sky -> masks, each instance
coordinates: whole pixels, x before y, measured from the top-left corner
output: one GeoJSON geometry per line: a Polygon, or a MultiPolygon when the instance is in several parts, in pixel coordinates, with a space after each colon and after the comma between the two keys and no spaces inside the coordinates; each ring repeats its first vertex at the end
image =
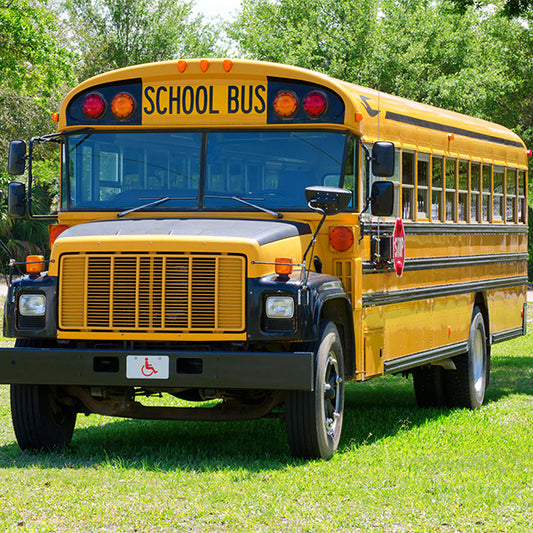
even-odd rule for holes
{"type": "Polygon", "coordinates": [[[229,18],[233,15],[234,16],[240,5],[241,0],[195,0],[195,11],[203,14],[207,17],[214,17],[219,16],[223,18],[229,18]]]}

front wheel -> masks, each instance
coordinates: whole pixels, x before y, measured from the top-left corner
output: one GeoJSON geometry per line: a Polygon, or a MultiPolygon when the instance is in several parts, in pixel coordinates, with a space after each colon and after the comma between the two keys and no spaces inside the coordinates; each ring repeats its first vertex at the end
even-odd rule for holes
{"type": "Polygon", "coordinates": [[[453,370],[445,370],[444,376],[447,399],[450,407],[464,407],[475,409],[481,406],[484,400],[485,392],[488,385],[489,373],[489,359],[484,321],[480,310],[476,307],[473,312],[468,342],[468,352],[452,359],[457,369],[453,370]]]}
{"type": "Polygon", "coordinates": [[[287,436],[292,456],[310,459],[328,459],[337,449],[342,429],[344,402],[344,369],[343,352],[340,338],[337,328],[333,322],[326,322],[321,329],[321,334],[315,350],[314,367],[315,372],[314,391],[287,391],[285,402],[285,413],[287,436]]]}
{"type": "MultiPolygon", "coordinates": [[[[11,410],[13,425],[18,444],[22,450],[43,451],[49,451],[62,448],[70,442],[73,434],[77,412],[74,406],[68,404],[65,398],[60,392],[60,388],[54,386],[42,385],[15,384],[10,387],[11,410]]],[[[40,346],[35,340],[19,340],[15,343],[17,347],[32,346],[40,346]]]]}

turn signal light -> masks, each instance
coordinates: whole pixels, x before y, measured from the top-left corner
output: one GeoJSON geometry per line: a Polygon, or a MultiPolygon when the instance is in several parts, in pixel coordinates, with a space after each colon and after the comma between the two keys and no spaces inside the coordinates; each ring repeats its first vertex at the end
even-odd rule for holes
{"type": "Polygon", "coordinates": [[[38,255],[29,255],[26,259],[26,270],[28,274],[38,274],[44,271],[45,269],[44,256],[38,255]]]}
{"type": "Polygon", "coordinates": [[[52,118],[53,122],[58,123],[59,121],[59,113],[56,112],[52,114],[52,118]]]}
{"type": "Polygon", "coordinates": [[[293,270],[293,258],[286,258],[280,257],[282,258],[276,258],[275,261],[276,265],[275,266],[275,270],[276,274],[281,275],[288,275],[292,274],[293,270]]]}
{"type": "Polygon", "coordinates": [[[48,227],[50,242],[50,248],[53,248],[52,247],[59,235],[69,228],[69,226],[60,224],[52,224],[48,226],[48,227]]]}
{"type": "Polygon", "coordinates": [[[343,226],[339,226],[334,228],[330,232],[329,237],[329,241],[332,248],[337,251],[342,252],[346,251],[352,247],[354,243],[354,236],[353,232],[350,228],[343,226]]]}
{"type": "Polygon", "coordinates": [[[111,109],[114,115],[118,118],[124,119],[129,117],[133,112],[135,108],[135,103],[133,98],[130,94],[126,93],[118,93],[113,99],[111,103],[111,109]]]}
{"type": "Polygon", "coordinates": [[[298,102],[297,98],[293,93],[288,91],[284,91],[279,93],[274,100],[273,106],[275,111],[280,117],[285,118],[291,117],[296,111],[298,106],[298,102]]]}
{"type": "Polygon", "coordinates": [[[533,151],[531,150],[526,150],[526,156],[528,157],[532,157],[533,155],[533,151]]]}
{"type": "Polygon", "coordinates": [[[96,93],[92,93],[85,96],[82,105],[82,111],[87,117],[92,119],[96,119],[102,116],[105,110],[105,102],[102,96],[96,93]]]}

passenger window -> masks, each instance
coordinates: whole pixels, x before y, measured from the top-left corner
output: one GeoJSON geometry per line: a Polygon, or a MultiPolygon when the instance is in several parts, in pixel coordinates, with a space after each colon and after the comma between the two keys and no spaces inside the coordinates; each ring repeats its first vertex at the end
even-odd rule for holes
{"type": "Polygon", "coordinates": [[[493,172],[493,221],[499,221],[503,220],[504,206],[504,171],[503,167],[494,167],[493,172]]]}
{"type": "Polygon", "coordinates": [[[446,159],[446,221],[454,221],[456,216],[456,160],[450,159],[446,159]]]}
{"type": "Polygon", "coordinates": [[[468,194],[469,184],[469,163],[466,161],[459,161],[458,200],[458,221],[467,221],[469,214],[468,194]]]}
{"type": "Polygon", "coordinates": [[[418,154],[417,161],[417,218],[421,218],[428,219],[429,217],[429,154],[418,154]]]}
{"type": "Polygon", "coordinates": [[[487,165],[483,165],[482,176],[482,222],[490,222],[491,220],[492,209],[491,206],[491,176],[492,172],[491,166],[487,165]]]}
{"type": "Polygon", "coordinates": [[[414,204],[415,206],[414,197],[414,153],[403,152],[402,157],[402,218],[407,219],[414,219],[414,204]]]}
{"type": "Polygon", "coordinates": [[[442,157],[433,156],[432,159],[431,171],[432,175],[431,188],[432,202],[431,217],[432,221],[440,221],[444,220],[444,208],[443,193],[444,189],[443,185],[444,171],[444,161],[442,157]]]}
{"type": "Polygon", "coordinates": [[[527,219],[526,216],[527,210],[526,197],[525,193],[526,189],[525,184],[526,182],[525,177],[526,175],[524,170],[519,170],[518,173],[518,222],[522,222],[525,223],[527,219]]]}
{"type": "Polygon", "coordinates": [[[481,165],[478,163],[471,163],[471,188],[470,205],[471,209],[470,220],[472,222],[481,222],[481,165]]]}
{"type": "Polygon", "coordinates": [[[516,184],[516,180],[517,174],[516,169],[507,169],[506,176],[506,222],[516,222],[516,197],[517,199],[516,191],[517,189],[516,184]]]}

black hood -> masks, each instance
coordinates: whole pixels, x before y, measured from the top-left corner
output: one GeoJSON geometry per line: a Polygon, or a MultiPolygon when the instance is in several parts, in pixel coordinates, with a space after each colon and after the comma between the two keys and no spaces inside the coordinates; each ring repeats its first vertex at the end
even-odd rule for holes
{"type": "Polygon", "coordinates": [[[209,219],[186,218],[182,219],[138,219],[95,221],[74,226],[62,233],[58,238],[77,237],[151,235],[161,235],[236,238],[254,240],[261,246],[276,241],[301,235],[312,234],[309,225],[305,223],[277,221],[230,219],[209,219]]]}

